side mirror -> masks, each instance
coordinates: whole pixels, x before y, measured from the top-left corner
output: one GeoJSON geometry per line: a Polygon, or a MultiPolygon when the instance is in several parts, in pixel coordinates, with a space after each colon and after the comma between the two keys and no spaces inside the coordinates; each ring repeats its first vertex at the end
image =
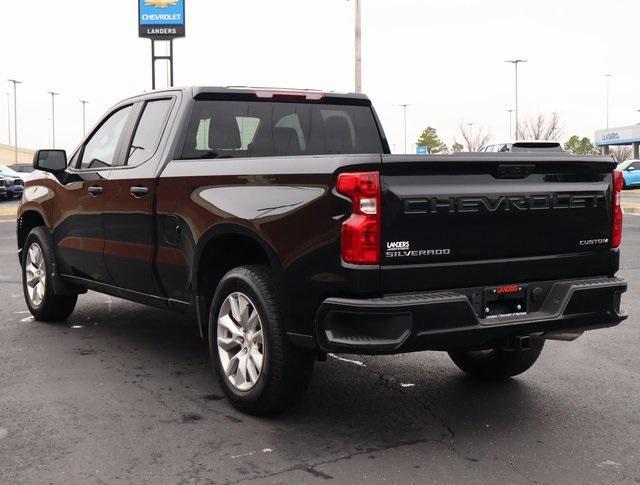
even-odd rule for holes
{"type": "Polygon", "coordinates": [[[47,150],[39,150],[34,153],[33,164],[34,169],[54,173],[64,171],[67,166],[67,158],[65,150],[45,149],[47,150]]]}
{"type": "Polygon", "coordinates": [[[636,169],[632,166],[631,166],[627,168],[627,171],[635,171],[636,169]]]}

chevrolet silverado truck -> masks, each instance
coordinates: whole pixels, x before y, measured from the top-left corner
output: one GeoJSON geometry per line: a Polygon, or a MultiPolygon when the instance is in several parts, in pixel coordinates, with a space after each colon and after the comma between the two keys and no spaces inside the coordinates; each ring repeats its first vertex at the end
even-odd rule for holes
{"type": "Polygon", "coordinates": [[[507,378],[525,372],[539,357],[546,339],[574,340],[586,330],[615,326],[626,318],[619,305],[627,284],[617,276],[622,227],[621,178],[611,157],[572,155],[560,152],[483,153],[424,156],[391,155],[385,135],[369,99],[363,95],[268,89],[194,87],[153,92],[123,100],[111,109],[69,157],[61,150],[40,150],[34,155],[35,172],[27,183],[17,217],[17,234],[26,305],[38,321],[65,320],[73,311],[79,294],[91,290],[192,315],[209,347],[212,365],[230,402],[244,412],[267,416],[284,410],[304,392],[315,364],[329,353],[386,354],[431,350],[447,352],[462,371],[483,379],[507,378]]]}

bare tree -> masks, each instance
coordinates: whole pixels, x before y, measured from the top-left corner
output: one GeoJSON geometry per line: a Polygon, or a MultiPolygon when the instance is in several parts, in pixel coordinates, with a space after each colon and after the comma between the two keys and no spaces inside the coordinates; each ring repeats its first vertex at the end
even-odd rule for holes
{"type": "Polygon", "coordinates": [[[613,156],[617,163],[620,163],[631,158],[632,156],[632,150],[631,146],[611,146],[610,149],[610,155],[613,156]]]}
{"type": "Polygon", "coordinates": [[[563,136],[564,132],[564,127],[561,122],[559,114],[554,112],[551,116],[545,115],[541,113],[536,116],[531,117],[527,119],[519,126],[517,138],[523,140],[557,140],[563,136]]]}
{"type": "MultiPolygon", "coordinates": [[[[486,131],[481,127],[475,130],[472,130],[472,125],[460,124],[460,132],[463,144],[468,152],[476,152],[485,146],[486,146],[491,137],[490,133],[486,131]]],[[[454,139],[454,145],[459,145],[456,139],[454,139]]]]}

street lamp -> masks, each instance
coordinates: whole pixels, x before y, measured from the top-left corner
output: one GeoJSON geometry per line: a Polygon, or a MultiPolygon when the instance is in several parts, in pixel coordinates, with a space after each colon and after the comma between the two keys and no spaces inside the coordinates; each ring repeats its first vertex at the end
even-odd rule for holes
{"type": "Polygon", "coordinates": [[[14,110],[14,149],[15,163],[18,164],[18,135],[17,112],[17,85],[23,82],[13,79],[8,79],[9,82],[13,83],[14,110]]]}
{"type": "Polygon", "coordinates": [[[361,0],[355,0],[355,70],[355,93],[361,93],[362,91],[361,53],[361,0]]]}
{"type": "Polygon", "coordinates": [[[52,148],[55,148],[55,96],[59,95],[59,93],[51,91],[48,92],[51,96],[52,122],[52,148]]]}
{"type": "Polygon", "coordinates": [[[408,104],[400,104],[402,105],[398,105],[403,108],[404,129],[404,154],[407,154],[407,110],[408,104]]]}
{"type": "Polygon", "coordinates": [[[512,113],[516,110],[512,109],[508,109],[505,111],[509,113],[509,126],[508,137],[506,138],[510,138],[512,134],[512,113]]]}
{"type": "Polygon", "coordinates": [[[514,64],[515,70],[515,128],[516,130],[514,139],[517,139],[519,131],[519,117],[518,94],[518,64],[528,62],[527,60],[523,59],[511,59],[504,62],[514,64]]]}
{"type": "Polygon", "coordinates": [[[609,126],[609,108],[610,102],[609,104],[610,96],[610,80],[612,76],[612,74],[605,74],[606,82],[606,127],[608,130],[609,126]]]}
{"type": "Polygon", "coordinates": [[[8,145],[12,144],[11,143],[11,113],[10,104],[11,104],[10,100],[10,96],[11,96],[9,92],[6,92],[7,100],[7,119],[8,123],[7,127],[8,131],[8,145]]]}
{"type": "Polygon", "coordinates": [[[469,128],[469,135],[470,141],[472,138],[473,131],[472,133],[472,131],[473,125],[477,124],[473,122],[469,123],[466,123],[466,124],[469,128]]]}
{"type": "Polygon", "coordinates": [[[86,134],[86,121],[85,123],[86,117],[86,103],[87,105],[89,101],[83,100],[78,101],[82,104],[82,120],[83,132],[83,136],[87,135],[86,134]]]}
{"type": "Polygon", "coordinates": [[[361,60],[361,0],[355,0],[356,15],[355,36],[355,87],[356,93],[362,93],[362,83],[361,60]]]}

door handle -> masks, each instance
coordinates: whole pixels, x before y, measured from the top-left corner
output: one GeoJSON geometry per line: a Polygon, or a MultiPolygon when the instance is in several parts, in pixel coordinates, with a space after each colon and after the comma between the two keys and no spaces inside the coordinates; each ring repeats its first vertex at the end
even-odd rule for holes
{"type": "Polygon", "coordinates": [[[88,189],[89,194],[95,197],[96,196],[102,194],[103,190],[104,189],[100,186],[90,186],[88,189]]]}
{"type": "Polygon", "coordinates": [[[130,188],[130,192],[134,197],[138,198],[143,196],[147,194],[149,190],[147,187],[139,186],[133,186],[130,188]]]}

